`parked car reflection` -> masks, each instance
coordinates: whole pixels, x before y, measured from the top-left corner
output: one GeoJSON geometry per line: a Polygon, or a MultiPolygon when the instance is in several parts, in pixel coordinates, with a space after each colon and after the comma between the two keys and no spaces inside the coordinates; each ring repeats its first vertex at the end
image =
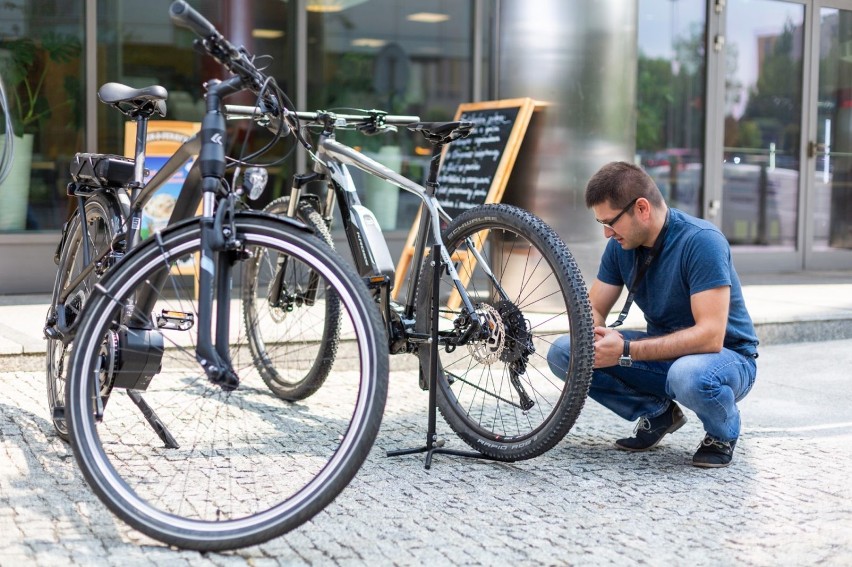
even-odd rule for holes
{"type": "MultiPolygon", "coordinates": [[[[765,164],[728,162],[723,164],[723,185],[721,209],[721,229],[731,243],[737,245],[767,245],[793,247],[797,242],[797,223],[799,192],[799,170],[780,167],[771,168],[765,164]]],[[[658,185],[670,205],[700,217],[703,176],[703,165],[699,163],[688,163],[675,167],[670,164],[645,168],[658,185]]],[[[820,171],[814,187],[816,193],[813,200],[814,219],[813,226],[815,241],[824,241],[828,238],[829,222],[829,195],[831,180],[826,181],[820,171]]]]}

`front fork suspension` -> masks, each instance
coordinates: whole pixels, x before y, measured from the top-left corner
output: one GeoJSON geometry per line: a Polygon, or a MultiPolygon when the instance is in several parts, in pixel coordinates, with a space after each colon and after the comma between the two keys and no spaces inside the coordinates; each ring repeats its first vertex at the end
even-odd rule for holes
{"type": "Polygon", "coordinates": [[[239,383],[239,378],[232,365],[230,358],[230,302],[231,280],[235,252],[242,248],[242,244],[236,237],[234,218],[235,195],[231,194],[226,198],[222,199],[214,217],[202,217],[201,222],[201,241],[199,283],[198,344],[196,350],[196,359],[203,368],[210,381],[228,391],[235,390],[239,383]],[[216,336],[214,345],[212,335],[214,292],[216,307],[216,336]]]}

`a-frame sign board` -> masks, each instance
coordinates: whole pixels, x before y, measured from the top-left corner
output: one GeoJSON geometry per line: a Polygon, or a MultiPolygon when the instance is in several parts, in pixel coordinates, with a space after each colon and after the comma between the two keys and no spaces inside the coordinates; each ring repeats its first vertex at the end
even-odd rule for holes
{"type": "MultiPolygon", "coordinates": [[[[445,148],[438,178],[439,187],[436,195],[443,208],[452,218],[478,205],[501,201],[529,124],[535,110],[544,106],[530,98],[518,98],[493,101],[461,104],[458,108],[454,119],[473,122],[475,126],[471,134],[466,138],[454,141],[445,148]]],[[[414,242],[419,224],[419,214],[410,232],[396,268],[393,294],[396,298],[408,272],[414,253],[414,242]]],[[[473,256],[465,257],[452,259],[468,263],[467,270],[460,270],[460,274],[472,270],[473,256]]],[[[411,281],[416,281],[418,274],[411,274],[411,281]]],[[[484,241],[485,235],[481,235],[479,240],[484,241]]]]}

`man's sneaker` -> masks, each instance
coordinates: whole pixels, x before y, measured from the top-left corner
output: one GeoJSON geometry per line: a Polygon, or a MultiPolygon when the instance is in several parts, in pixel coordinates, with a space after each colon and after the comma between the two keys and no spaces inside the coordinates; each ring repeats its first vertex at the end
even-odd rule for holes
{"type": "Polygon", "coordinates": [[[637,452],[649,450],[657,445],[666,434],[674,432],[686,423],[686,418],[676,403],[672,402],[669,407],[662,415],[652,418],[641,417],[634,430],[634,437],[617,440],[615,444],[618,449],[637,452]]]}
{"type": "Polygon", "coordinates": [[[731,462],[737,439],[727,442],[720,441],[707,434],[702,441],[693,457],[693,465],[698,467],[709,468],[719,468],[728,466],[731,462]]]}

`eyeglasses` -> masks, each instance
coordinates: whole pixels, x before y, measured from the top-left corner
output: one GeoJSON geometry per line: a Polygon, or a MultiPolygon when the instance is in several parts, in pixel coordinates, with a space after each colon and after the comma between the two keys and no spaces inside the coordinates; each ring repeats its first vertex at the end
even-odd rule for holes
{"type": "Polygon", "coordinates": [[[597,222],[607,228],[614,230],[614,225],[619,221],[621,217],[629,211],[635,204],[638,200],[638,197],[632,200],[627,206],[622,209],[620,213],[615,216],[612,220],[608,221],[604,221],[596,219],[597,222]]]}

